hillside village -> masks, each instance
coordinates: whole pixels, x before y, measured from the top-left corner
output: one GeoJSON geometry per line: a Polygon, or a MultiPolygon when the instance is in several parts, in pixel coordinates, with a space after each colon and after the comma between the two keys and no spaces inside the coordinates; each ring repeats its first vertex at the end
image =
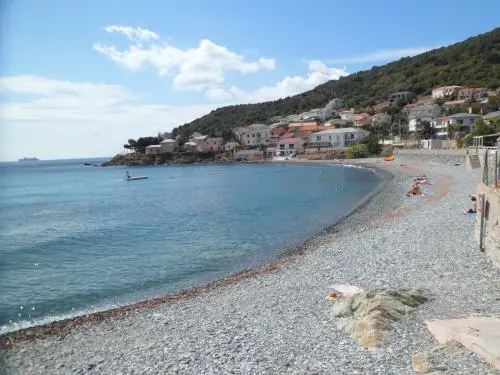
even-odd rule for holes
{"type": "Polygon", "coordinates": [[[381,145],[397,147],[422,148],[458,148],[471,143],[471,136],[476,130],[476,126],[479,121],[496,124],[500,122],[500,91],[451,85],[434,88],[429,96],[418,96],[408,91],[393,92],[388,96],[387,101],[368,108],[354,109],[344,108],[343,98],[333,98],[322,108],[315,108],[303,113],[284,116],[274,116],[272,124],[249,124],[248,126],[233,128],[232,133],[219,136],[202,134],[195,132],[184,142],[180,136],[173,138],[161,136],[149,138],[149,144],[142,148],[125,145],[131,151],[148,155],[168,154],[176,152],[226,154],[232,159],[254,161],[285,158],[327,156],[333,152],[337,157],[353,145],[363,143],[371,133],[381,145]]]}

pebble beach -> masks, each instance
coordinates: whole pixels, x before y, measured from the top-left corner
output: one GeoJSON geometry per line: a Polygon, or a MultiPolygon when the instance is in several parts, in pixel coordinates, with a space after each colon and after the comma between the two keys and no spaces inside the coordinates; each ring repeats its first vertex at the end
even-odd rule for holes
{"type": "MultiPolygon", "coordinates": [[[[479,170],[469,171],[454,159],[443,156],[421,159],[405,155],[390,164],[379,159],[364,160],[362,164],[373,167],[385,176],[386,182],[382,189],[360,208],[336,225],[308,242],[299,254],[293,254],[276,264],[173,298],[134,309],[123,309],[103,318],[81,320],[81,324],[65,324],[72,329],[55,329],[40,339],[31,339],[38,329],[0,338],[0,373],[11,374],[402,374],[415,374],[411,362],[412,355],[438,345],[424,324],[426,320],[464,317],[472,315],[500,316],[500,273],[479,250],[474,238],[475,215],[462,215],[460,211],[470,205],[468,196],[475,193],[479,170]],[[362,349],[343,328],[341,319],[331,316],[334,303],[326,298],[333,285],[340,283],[351,284],[363,289],[425,287],[436,296],[395,324],[388,344],[374,350],[362,349]],[[425,174],[433,184],[424,188],[425,196],[405,197],[413,177],[425,174]]],[[[495,370],[474,353],[462,349],[443,358],[443,374],[496,374],[495,370]]]]}

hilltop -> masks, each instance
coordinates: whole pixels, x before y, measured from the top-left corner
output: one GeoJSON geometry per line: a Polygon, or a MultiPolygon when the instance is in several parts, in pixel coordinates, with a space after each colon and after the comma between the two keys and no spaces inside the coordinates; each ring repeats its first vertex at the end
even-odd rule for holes
{"type": "Polygon", "coordinates": [[[318,86],[312,90],[287,98],[255,104],[234,105],[220,108],[202,117],[174,129],[173,135],[181,135],[186,138],[195,131],[205,134],[220,135],[226,134],[236,127],[248,125],[252,123],[269,123],[274,116],[284,116],[324,106],[328,101],[335,97],[343,98],[346,106],[356,108],[370,106],[385,101],[390,92],[408,90],[420,95],[431,94],[432,88],[445,85],[459,85],[473,87],[500,88],[500,27],[488,32],[468,39],[462,42],[430,51],[413,57],[408,57],[380,66],[376,66],[369,70],[358,72],[318,86]]]}

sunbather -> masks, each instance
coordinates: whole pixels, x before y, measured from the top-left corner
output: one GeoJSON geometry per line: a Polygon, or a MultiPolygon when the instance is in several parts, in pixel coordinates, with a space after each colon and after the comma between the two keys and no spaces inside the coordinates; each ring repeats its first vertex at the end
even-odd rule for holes
{"type": "Polygon", "coordinates": [[[477,201],[475,197],[473,196],[472,195],[471,200],[473,203],[473,204],[472,208],[467,209],[463,209],[461,213],[468,214],[470,213],[473,214],[477,213],[477,201]]]}
{"type": "Polygon", "coordinates": [[[406,195],[407,196],[419,196],[424,194],[421,189],[419,185],[418,184],[414,184],[411,188],[406,195]]]}

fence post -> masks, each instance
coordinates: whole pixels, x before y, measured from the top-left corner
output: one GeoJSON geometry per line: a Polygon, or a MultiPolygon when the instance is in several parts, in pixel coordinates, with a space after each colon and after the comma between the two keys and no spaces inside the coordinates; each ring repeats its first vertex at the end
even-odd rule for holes
{"type": "Polygon", "coordinates": [[[484,164],[483,173],[483,183],[485,183],[488,187],[489,182],[488,173],[488,150],[485,150],[484,164]]]}
{"type": "Polygon", "coordinates": [[[495,167],[494,172],[495,184],[495,188],[497,189],[499,188],[500,180],[499,182],[500,178],[499,171],[500,173],[499,155],[499,150],[497,149],[495,153],[495,167]]]}

